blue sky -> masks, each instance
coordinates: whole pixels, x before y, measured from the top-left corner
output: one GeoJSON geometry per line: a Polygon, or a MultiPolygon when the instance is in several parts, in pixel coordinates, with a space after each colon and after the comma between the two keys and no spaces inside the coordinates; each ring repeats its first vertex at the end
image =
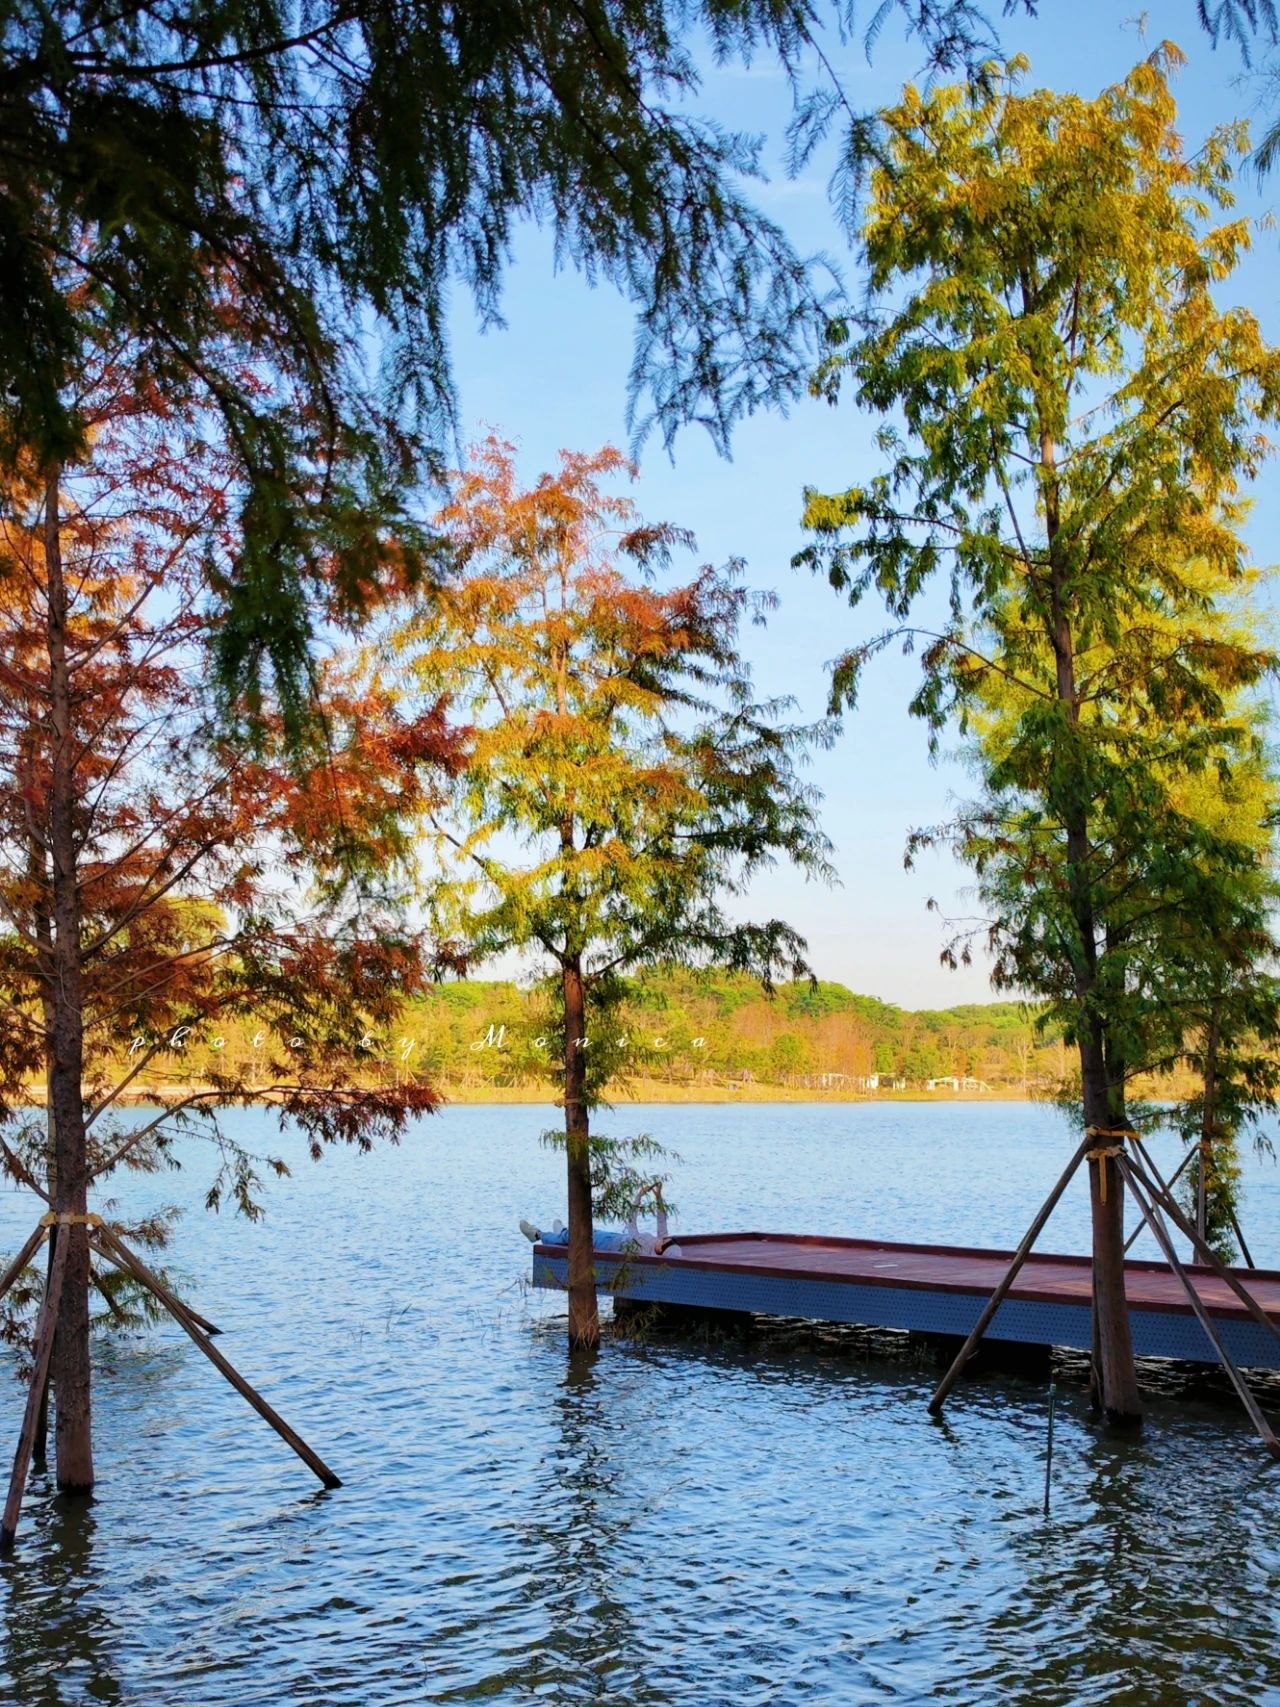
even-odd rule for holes
{"type": "MultiPolygon", "coordinates": [[[[815,887],[780,869],[757,884],[751,911],[784,916],[807,936],[817,973],[908,1007],[935,1006],[990,998],[985,966],[950,972],[938,964],[944,928],[926,902],[935,896],[943,914],[967,914],[964,872],[945,855],[931,856],[908,874],[901,859],[907,831],[946,817],[949,797],[965,791],[965,775],[952,759],[929,763],[925,729],[906,714],[916,676],[914,661],[887,654],[878,661],[835,749],[816,756],[809,775],[824,794],[823,824],[835,844],[840,888],[815,887]]],[[[781,602],[766,631],[749,630],[744,641],[762,694],[793,694],[805,714],[817,716],[825,706],[826,666],[834,655],[877,626],[875,611],[851,613],[825,584],[788,566],[803,537],[799,524],[802,488],[847,486],[876,467],[871,421],[853,410],[805,401],[786,418],[760,415],[737,430],[731,461],[719,458],[698,428],[679,438],[671,461],[658,443],[644,449],[636,497],[646,515],[678,522],[697,534],[697,562],[745,557],[751,584],[776,590],[781,602]]],[[[555,270],[544,234],[529,230],[517,245],[505,299],[506,328],[482,333],[460,298],[453,333],[464,428],[471,437],[492,426],[517,442],[529,479],[553,464],[557,450],[626,443],[625,387],[632,346],[632,312],[617,294],[555,270]]],[[[1157,0],[1146,9],[1145,37],[1124,0],[1042,0],[1040,20],[1004,20],[1002,42],[1030,56],[1032,84],[1092,93],[1120,77],[1161,39],[1175,40],[1189,58],[1177,81],[1182,130],[1191,145],[1216,123],[1253,113],[1257,101],[1233,47],[1213,49],[1196,22],[1194,0],[1157,0]]],[[[763,66],[709,71],[698,107],[731,126],[767,135],[771,178],[758,197],[803,251],[827,250],[855,283],[857,273],[828,207],[822,164],[788,182],[780,158],[789,95],[780,74],[763,66]]],[[[869,66],[858,41],[833,54],[855,98],[869,106],[887,101],[918,68],[920,54],[885,30],[869,66]]],[[[1269,336],[1280,341],[1279,230],[1264,231],[1224,297],[1253,308],[1269,336]]],[[[1258,562],[1280,558],[1275,542],[1280,513],[1276,468],[1259,485],[1249,532],[1258,562]]],[[[1239,210],[1260,216],[1280,204],[1279,170],[1260,190],[1251,176],[1239,182],[1239,210]]]]}

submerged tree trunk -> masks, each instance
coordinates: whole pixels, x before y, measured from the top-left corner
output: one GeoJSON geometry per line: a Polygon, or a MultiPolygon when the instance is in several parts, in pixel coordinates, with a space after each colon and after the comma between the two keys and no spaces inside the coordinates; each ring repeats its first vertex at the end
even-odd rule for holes
{"type": "MultiPolygon", "coordinates": [[[[50,1203],[56,1201],[57,1191],[55,1125],[53,1115],[50,1063],[46,1054],[46,1173],[50,1203]]],[[[42,1468],[47,1463],[49,1407],[52,1376],[47,1373],[37,1416],[33,1453],[33,1461],[42,1468]]],[[[37,920],[37,934],[46,964],[51,964],[52,939],[47,916],[43,912],[37,920]]],[[[53,1226],[46,1244],[47,1258],[45,1285],[49,1287],[52,1282],[59,1229],[53,1226]]],[[[44,1020],[47,1038],[52,1022],[51,1004],[46,1000],[44,1004],[44,1020]]]]}
{"type": "MultiPolygon", "coordinates": [[[[1142,1413],[1127,1305],[1124,1263],[1124,1181],[1113,1157],[1099,1156],[1088,1163],[1091,1200],[1095,1397],[1109,1420],[1120,1423],[1138,1421],[1142,1413]]],[[[1087,1014],[1079,1039],[1084,1124],[1101,1132],[1124,1129],[1126,1123],[1122,1074],[1109,1066],[1103,1024],[1096,1014],[1087,1014]]],[[[1077,928],[1089,932],[1086,965],[1079,983],[1082,1004],[1096,997],[1096,968],[1088,965],[1092,958],[1092,911],[1083,907],[1077,913],[1077,928]]],[[[1124,1140],[1099,1136],[1094,1149],[1103,1152],[1124,1140]]]]}
{"type": "Polygon", "coordinates": [[[586,1066],[585,997],[580,955],[569,954],[563,964],[565,1113],[569,1232],[568,1275],[569,1340],[572,1348],[595,1347],[601,1338],[594,1268],[591,1172],[589,1146],[589,1113],[586,1098],[586,1066]]]}
{"type": "MultiPolygon", "coordinates": [[[[1139,1421],[1142,1413],[1127,1304],[1124,1264],[1125,1182],[1114,1157],[1102,1157],[1089,1163],[1092,1221],[1093,1286],[1097,1327],[1095,1356],[1099,1367],[1095,1378],[1098,1401],[1109,1421],[1125,1424],[1139,1421]]],[[[1122,1130],[1127,1126],[1121,1065],[1109,1059],[1099,1023],[1081,1049],[1085,1124],[1104,1129],[1122,1130]]],[[[1099,1137],[1094,1147],[1102,1152],[1125,1142],[1122,1138],[1099,1137]]]]}
{"type": "MultiPolygon", "coordinates": [[[[47,637],[49,666],[51,739],[49,825],[53,926],[50,1003],[52,1012],[49,1040],[49,1105],[54,1131],[57,1212],[83,1215],[87,1209],[86,1131],[82,1095],[83,1059],[83,995],[81,923],[75,817],[75,738],[67,638],[67,597],[63,581],[59,527],[59,472],[55,470],[47,481],[44,541],[48,600],[47,637]]],[[[93,1485],[89,1319],[89,1253],[87,1227],[82,1223],[58,1229],[67,1251],[52,1364],[55,1411],[56,1473],[60,1490],[86,1493],[93,1485]]]]}

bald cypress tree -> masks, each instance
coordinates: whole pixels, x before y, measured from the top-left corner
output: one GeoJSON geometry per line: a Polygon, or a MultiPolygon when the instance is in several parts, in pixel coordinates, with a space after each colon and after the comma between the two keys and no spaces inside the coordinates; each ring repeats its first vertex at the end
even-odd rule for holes
{"type": "Polygon", "coordinates": [[[432,894],[441,938],[461,938],[471,963],[503,951],[520,950],[551,978],[558,1046],[550,1063],[562,1083],[568,1195],[569,1336],[573,1345],[592,1346],[599,1334],[592,1251],[592,1116],[620,1062],[617,1016],[626,976],[652,966],[714,964],[752,973],[763,982],[807,972],[804,941],[783,920],[740,917],[750,879],[779,860],[826,878],[829,849],[797,767],[829,728],[790,725],[786,702],[756,702],[738,641],[741,623],[760,608],[733,571],[705,567],[683,585],[658,580],[676,546],[691,543],[679,528],[642,522],[631,500],[606,486],[628,466],[616,450],[563,455],[559,470],[522,489],[510,446],[491,439],[454,483],[453,499],[439,518],[463,571],[395,635],[397,671],[408,665],[433,704],[447,683],[472,726],[473,751],[432,823],[441,872],[432,894]]]}
{"type": "Polygon", "coordinates": [[[1245,572],[1238,491],[1268,451],[1261,427],[1280,413],[1280,359],[1247,311],[1219,306],[1218,293],[1251,238],[1248,223],[1230,216],[1232,163],[1248,143],[1239,125],[1212,135],[1193,156],[1182,147],[1167,76],[1178,52],[1166,46],[1096,99],[1021,89],[1022,62],[994,89],[908,90],[869,140],[870,198],[863,238],[877,312],[836,347],[814,383],[833,400],[845,387],[882,416],[883,469],[842,493],[807,495],[814,544],[801,556],[856,602],[871,591],[884,597],[895,626],[836,666],[834,699],[851,702],[867,658],[896,637],[922,646],[923,677],[912,707],[936,731],[965,718],[995,672],[1020,693],[1015,735],[987,765],[997,823],[968,840],[1000,919],[998,943],[1010,981],[1056,1002],[1079,1051],[1083,1123],[1103,1140],[1091,1164],[1094,1276],[1103,1406],[1117,1420],[1140,1412],[1124,1288],[1123,1190],[1105,1147],[1127,1124],[1125,1088],[1140,1007],[1161,999],[1140,986],[1141,899],[1204,921],[1232,922],[1225,873],[1253,856],[1178,804],[1184,778],[1232,760],[1235,745],[1223,708],[1272,668],[1266,650],[1219,631],[1206,596],[1245,572]],[[919,604],[936,577],[946,585],[934,622],[922,617],[919,604]],[[1005,803],[1014,814],[1013,841],[1001,840],[1005,803]]]}

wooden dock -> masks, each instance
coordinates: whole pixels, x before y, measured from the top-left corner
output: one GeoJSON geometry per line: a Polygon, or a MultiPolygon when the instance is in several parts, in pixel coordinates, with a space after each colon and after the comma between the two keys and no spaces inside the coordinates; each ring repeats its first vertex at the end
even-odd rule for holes
{"type": "MultiPolygon", "coordinates": [[[[621,1299],[695,1308],[836,1321],[963,1339],[1009,1267],[1009,1251],[771,1233],[733,1232],[679,1236],[679,1255],[649,1256],[596,1251],[598,1283],[621,1299]]],[[[992,1340],[1091,1349],[1091,1269],[1088,1257],[1032,1253],[987,1331],[992,1340]]],[[[1173,1271],[1164,1263],[1126,1262],[1126,1282],[1135,1354],[1216,1364],[1218,1357],[1173,1271]]],[[[1280,1368],[1280,1343],[1250,1316],[1222,1279],[1208,1269],[1187,1264],[1187,1272],[1234,1361],[1245,1367],[1280,1368]]],[[[561,1289],[568,1283],[566,1248],[538,1244],[533,1251],[533,1285],[561,1289]]],[[[1237,1271],[1268,1316],[1280,1324],[1280,1272],[1254,1269],[1237,1271]]]]}

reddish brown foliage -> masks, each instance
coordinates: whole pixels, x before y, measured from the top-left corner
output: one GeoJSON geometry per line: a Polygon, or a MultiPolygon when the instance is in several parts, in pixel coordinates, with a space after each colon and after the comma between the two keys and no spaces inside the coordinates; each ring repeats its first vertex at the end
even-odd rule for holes
{"type": "MultiPolygon", "coordinates": [[[[87,465],[10,484],[0,519],[0,993],[0,1113],[9,1123],[8,1170],[39,1187],[47,1165],[45,1121],[18,1116],[45,1072],[58,990],[50,820],[58,739],[51,714],[49,508],[55,490],[66,610],[77,940],[70,946],[80,966],[88,1172],[160,1164],[183,1127],[214,1137],[222,1157],[210,1201],[229,1191],[253,1213],[254,1160],[215,1130],[218,1109],[266,1099],[304,1130],[314,1154],[334,1140],[366,1146],[437,1101],[423,1081],[381,1083],[369,1040],[435,971],[435,956],[407,922],[401,902],[415,821],[465,754],[442,701],[405,716],[391,691],[333,652],[316,664],[317,733],[305,753],[286,743],[280,719],[266,706],[252,738],[235,735],[212,689],[209,582],[232,571],[237,549],[233,462],[203,435],[201,421],[170,413],[155,395],[139,395],[124,364],[104,365],[92,378],[93,447],[87,465]],[[196,1087],[185,1083],[180,1040],[196,1031],[208,1037],[231,1016],[259,1027],[264,1041],[250,1068],[232,1067],[196,1087]],[[159,1120],[124,1117],[124,1093],[144,1083],[165,1105],[159,1120]]],[[[396,547],[390,542],[385,585],[396,584],[396,547]]]]}

